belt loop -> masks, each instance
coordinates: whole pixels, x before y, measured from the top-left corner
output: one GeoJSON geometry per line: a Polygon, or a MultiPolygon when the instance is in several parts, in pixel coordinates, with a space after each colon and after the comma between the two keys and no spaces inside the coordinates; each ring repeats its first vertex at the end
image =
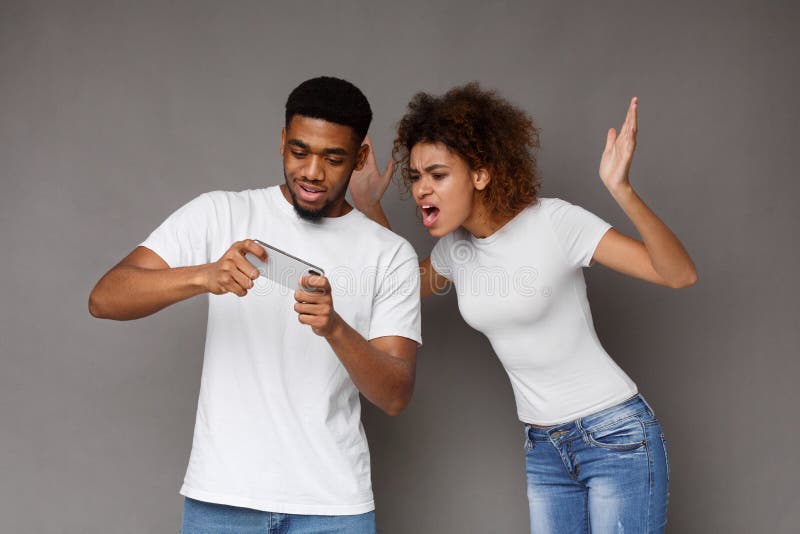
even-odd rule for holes
{"type": "Polygon", "coordinates": [[[583,426],[582,421],[583,423],[583,418],[578,418],[575,423],[576,427],[577,428],[582,439],[588,446],[589,442],[588,436],[583,426]]]}
{"type": "Polygon", "coordinates": [[[531,426],[527,424],[525,424],[525,440],[524,447],[526,451],[530,451],[534,449],[534,443],[530,436],[531,426]]]}
{"type": "Polygon", "coordinates": [[[651,416],[655,418],[655,412],[646,400],[643,395],[639,394],[638,393],[638,398],[643,402],[649,411],[651,416]]]}

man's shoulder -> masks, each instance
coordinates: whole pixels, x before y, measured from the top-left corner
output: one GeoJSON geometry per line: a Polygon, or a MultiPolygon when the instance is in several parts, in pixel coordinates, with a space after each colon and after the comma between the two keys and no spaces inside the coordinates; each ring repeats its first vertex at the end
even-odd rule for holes
{"type": "Polygon", "coordinates": [[[269,196],[270,190],[278,186],[271,186],[271,187],[252,189],[248,189],[236,191],[228,190],[214,190],[203,194],[213,200],[228,201],[250,201],[254,199],[261,200],[266,200],[269,196]]]}
{"type": "Polygon", "coordinates": [[[227,190],[214,190],[202,194],[199,198],[204,197],[218,210],[222,209],[226,211],[229,209],[234,209],[238,211],[252,207],[255,208],[261,208],[269,201],[270,195],[270,188],[261,188],[257,189],[249,189],[237,191],[227,190]]]}
{"type": "Polygon", "coordinates": [[[357,233],[357,239],[362,239],[368,242],[377,250],[381,250],[385,252],[411,254],[416,255],[412,246],[408,240],[383,226],[370,219],[361,212],[356,210],[357,222],[355,226],[357,233]]]}

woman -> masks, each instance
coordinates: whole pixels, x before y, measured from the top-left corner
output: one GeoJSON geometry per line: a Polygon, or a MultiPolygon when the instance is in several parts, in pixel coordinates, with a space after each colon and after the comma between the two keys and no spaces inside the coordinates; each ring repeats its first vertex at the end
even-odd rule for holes
{"type": "MultiPolygon", "coordinates": [[[[635,193],[628,176],[635,145],[637,125],[637,98],[632,99],[621,131],[609,130],[598,173],[607,189],[638,230],[643,242],[627,237],[590,212],[557,198],[537,198],[539,180],[534,151],[539,147],[537,130],[529,116],[492,92],[470,83],[438,97],[419,92],[411,101],[399,125],[393,153],[430,234],[440,238],[429,257],[420,263],[423,297],[454,284],[462,317],[488,337],[511,380],[520,420],[525,423],[527,480],[532,533],[605,532],[663,532],[666,523],[668,472],[665,441],[658,420],[633,383],[602,348],[593,327],[582,270],[596,261],[623,274],[677,289],[695,284],[697,276],[692,260],[677,238],[635,193]]],[[[350,187],[356,206],[375,220],[389,226],[379,201],[392,175],[392,162],[381,176],[372,156],[366,169],[353,176],[350,187]]]]}

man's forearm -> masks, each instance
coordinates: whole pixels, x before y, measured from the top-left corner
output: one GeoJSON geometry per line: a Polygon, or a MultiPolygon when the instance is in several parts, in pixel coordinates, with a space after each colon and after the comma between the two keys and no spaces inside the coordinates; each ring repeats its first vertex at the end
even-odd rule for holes
{"type": "Polygon", "coordinates": [[[118,320],[133,320],[150,315],[172,304],[205,292],[201,275],[203,266],[159,269],[149,269],[127,265],[119,265],[107,273],[97,284],[90,295],[89,304],[90,313],[95,317],[118,320]]]}
{"type": "Polygon", "coordinates": [[[414,359],[409,360],[394,356],[374,346],[340,317],[336,326],[326,339],[337,355],[360,392],[371,402],[390,415],[397,415],[407,406],[413,393],[415,370],[414,359]]]}

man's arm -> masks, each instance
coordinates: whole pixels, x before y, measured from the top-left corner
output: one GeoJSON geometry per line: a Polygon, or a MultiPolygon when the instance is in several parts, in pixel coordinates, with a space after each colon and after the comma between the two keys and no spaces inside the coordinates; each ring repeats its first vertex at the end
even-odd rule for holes
{"type": "Polygon", "coordinates": [[[325,338],[344,366],[359,391],[370,401],[389,415],[398,415],[410,402],[414,386],[417,342],[401,336],[385,336],[368,341],[340,317],[334,310],[329,281],[326,277],[309,275],[300,280],[303,287],[314,288],[310,291],[299,290],[295,292],[295,310],[301,323],[311,326],[314,333],[325,338]]]}
{"type": "Polygon", "coordinates": [[[243,297],[253,285],[253,280],[258,277],[258,270],[243,257],[249,251],[265,261],[266,255],[265,250],[251,239],[234,243],[217,262],[197,266],[172,268],[156,253],[145,247],[139,246],[102,277],[91,292],[88,305],[90,313],[95,317],[119,320],[133,320],[150,315],[172,304],[202,293],[224,294],[231,292],[243,297]]]}
{"type": "Polygon", "coordinates": [[[364,396],[386,413],[393,416],[402,412],[409,404],[413,393],[415,378],[417,343],[413,340],[398,336],[385,336],[368,341],[343,320],[339,318],[337,325],[326,339],[348,372],[355,385],[364,396]]]}

